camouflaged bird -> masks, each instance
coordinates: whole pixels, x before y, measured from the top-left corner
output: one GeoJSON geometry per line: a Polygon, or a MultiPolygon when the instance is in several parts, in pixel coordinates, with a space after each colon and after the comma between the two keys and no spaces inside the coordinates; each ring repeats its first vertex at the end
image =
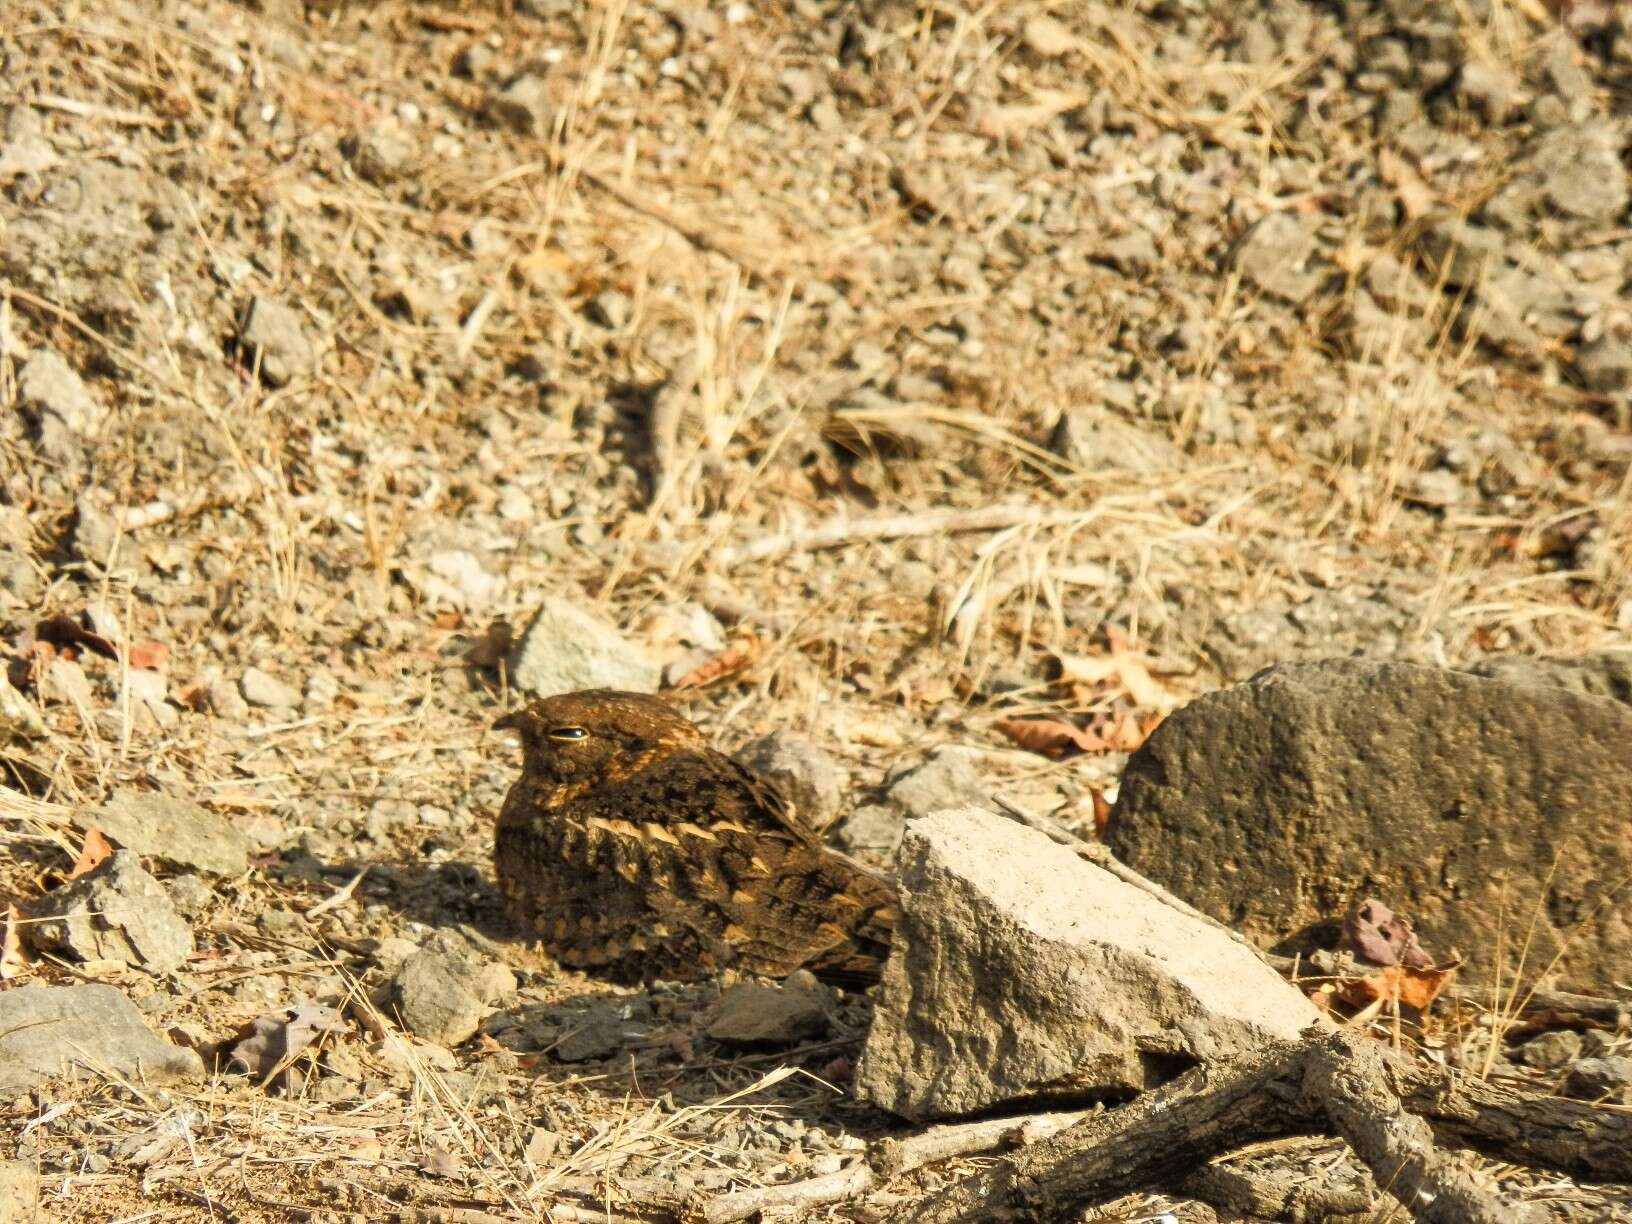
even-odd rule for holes
{"type": "Polygon", "coordinates": [[[590,690],[543,699],[498,720],[495,727],[517,730],[523,742],[524,770],[504,802],[497,825],[494,863],[510,911],[565,965],[599,971],[624,980],[697,979],[727,968],[778,977],[803,967],[831,980],[858,984],[878,977],[896,916],[897,896],[885,878],[825,847],[795,814],[775,784],[709,746],[699,730],[656,697],[608,690],[590,690]]]}

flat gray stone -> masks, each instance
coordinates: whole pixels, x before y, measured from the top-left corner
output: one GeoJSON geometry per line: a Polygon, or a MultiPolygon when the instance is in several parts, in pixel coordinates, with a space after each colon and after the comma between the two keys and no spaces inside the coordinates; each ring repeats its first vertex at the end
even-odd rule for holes
{"type": "Polygon", "coordinates": [[[1292,1039],[1320,1017],[1313,1005],[1230,934],[1181,913],[1037,832],[978,808],[940,813],[909,823],[898,860],[902,910],[855,1083],[861,1098],[913,1121],[1039,1102],[1074,1100],[1153,1087],[1185,1067],[1257,1046],[1268,1036],[1292,1039]]]}
{"type": "Polygon", "coordinates": [[[117,989],[104,985],[50,986],[36,985],[0,990],[0,1096],[8,1097],[31,1090],[43,1082],[76,1067],[97,1076],[106,1068],[142,1083],[155,1084],[202,1077],[204,1065],[196,1051],[168,1044],[148,1029],[134,1005],[117,989]]]}
{"type": "Polygon", "coordinates": [[[705,1032],[712,1039],[730,1044],[790,1044],[823,1033],[827,1028],[831,1001],[826,989],[807,971],[793,973],[785,984],[743,983],[726,990],[711,1010],[705,1022],[705,1032]]]}
{"type": "Polygon", "coordinates": [[[246,872],[253,844],[250,838],[227,819],[189,801],[157,793],[117,789],[100,809],[79,818],[81,826],[96,828],[118,845],[139,855],[229,878],[246,872]]]}
{"type": "Polygon", "coordinates": [[[246,309],[239,335],[239,344],[247,363],[258,362],[262,380],[276,388],[314,371],[317,365],[317,351],[305,332],[303,315],[295,308],[271,298],[255,297],[246,309]]]}
{"type": "Polygon", "coordinates": [[[533,621],[512,652],[509,672],[514,685],[538,697],[597,688],[649,693],[656,692],[661,682],[661,669],[643,648],[626,640],[616,628],[587,612],[572,601],[561,598],[546,599],[533,621]]]}
{"type": "Polygon", "coordinates": [[[82,960],[113,960],[163,973],[178,968],[194,950],[193,934],[158,881],[142,869],[136,852],[118,849],[90,873],[47,894],[30,908],[31,923],[25,928],[31,943],[41,950],[65,953],[82,960]]]}
{"type": "Polygon", "coordinates": [[[1619,701],[1532,681],[1520,683],[1405,663],[1331,660],[1272,668],[1242,685],[1206,695],[1171,716],[1130,760],[1105,838],[1118,857],[1202,910],[1264,943],[1294,949],[1324,944],[1356,896],[1376,896],[1409,921],[1426,950],[1439,961],[1461,952],[1469,981],[1491,980],[1497,948],[1508,949],[1503,975],[1514,972],[1513,950],[1528,939],[1527,970],[1590,994],[1610,993],[1632,963],[1632,891],[1612,892],[1632,876],[1632,823],[1627,820],[1627,796],[1632,794],[1632,709],[1619,701]]]}

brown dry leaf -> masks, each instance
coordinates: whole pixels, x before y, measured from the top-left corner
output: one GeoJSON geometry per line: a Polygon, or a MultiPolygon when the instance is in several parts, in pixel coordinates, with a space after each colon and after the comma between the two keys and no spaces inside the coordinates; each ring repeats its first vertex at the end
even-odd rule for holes
{"type": "Polygon", "coordinates": [[[67,877],[70,880],[78,878],[92,871],[112,854],[112,846],[98,829],[92,827],[86,831],[79,854],[67,877]]]}
{"type": "Polygon", "coordinates": [[[86,628],[65,614],[58,613],[36,624],[33,635],[40,641],[47,642],[61,650],[66,647],[79,646],[109,659],[118,659],[118,651],[110,641],[86,628]]]}
{"type": "Polygon", "coordinates": [[[1084,752],[1102,752],[1112,750],[1113,745],[1093,733],[1062,719],[1038,718],[1012,718],[998,721],[994,726],[996,730],[1007,736],[1023,749],[1056,758],[1072,747],[1084,752]]]}
{"type": "Polygon", "coordinates": [[[1425,1012],[1454,976],[1458,966],[1453,964],[1441,969],[1388,966],[1371,975],[1343,983],[1338,996],[1351,1005],[1361,1006],[1371,1002],[1385,1002],[1397,999],[1400,1004],[1425,1012]]]}
{"type": "Polygon", "coordinates": [[[1356,900],[1344,918],[1340,946],[1351,950],[1368,963],[1380,966],[1403,965],[1412,968],[1425,969],[1433,966],[1433,960],[1421,946],[1407,921],[1399,917],[1385,904],[1373,897],[1356,900]]]}
{"type": "Polygon", "coordinates": [[[1110,683],[1116,685],[1137,707],[1167,710],[1180,705],[1180,699],[1152,676],[1147,660],[1125,646],[1119,647],[1113,638],[1112,654],[1108,655],[1080,655],[1060,653],[1055,656],[1061,672],[1057,682],[1072,685],[1096,686],[1110,683]]]}
{"type": "Polygon", "coordinates": [[[758,642],[749,638],[728,645],[723,651],[673,682],[672,687],[677,690],[699,688],[722,679],[743,669],[750,664],[757,653],[758,642]]]}
{"type": "Polygon", "coordinates": [[[22,943],[21,932],[23,918],[15,903],[8,902],[0,921],[4,924],[0,934],[0,981],[10,980],[27,971],[32,961],[22,943]]]}
{"type": "Polygon", "coordinates": [[[1103,791],[1099,789],[1089,789],[1092,802],[1095,829],[1097,834],[1102,837],[1107,826],[1112,807],[1111,803],[1106,799],[1103,791]]]}
{"type": "Polygon", "coordinates": [[[247,1035],[233,1047],[231,1062],[258,1080],[263,1079],[281,1065],[292,1059],[323,1034],[347,1032],[347,1026],[340,1012],[334,1008],[307,1000],[300,1000],[294,1005],[281,1011],[262,1015],[250,1023],[247,1035]]]}
{"type": "Polygon", "coordinates": [[[138,669],[155,670],[162,668],[168,660],[170,651],[166,644],[155,641],[137,641],[130,646],[127,653],[128,666],[138,669]]]}
{"type": "Polygon", "coordinates": [[[465,652],[463,658],[469,666],[480,668],[495,667],[509,655],[513,641],[513,630],[508,621],[500,619],[493,622],[488,628],[465,652]]]}

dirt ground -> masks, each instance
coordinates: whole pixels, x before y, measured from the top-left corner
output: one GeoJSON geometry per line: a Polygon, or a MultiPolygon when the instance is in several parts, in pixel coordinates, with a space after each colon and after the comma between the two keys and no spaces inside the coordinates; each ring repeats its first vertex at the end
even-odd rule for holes
{"type": "MultiPolygon", "coordinates": [[[[264,1084],[225,1063],[202,1084],[155,1088],[86,1079],[0,1103],[0,1156],[35,1161],[55,1220],[617,1219],[659,1181],[708,1191],[834,1170],[893,1123],[845,1096],[866,1003],[848,999],[820,1039],[745,1055],[698,1033],[718,984],[628,991],[559,970],[506,928],[490,881],[491,820],[518,765],[514,739],[488,728],[518,697],[485,646],[555,596],[592,609],[663,666],[683,708],[727,749],[777,729],[806,735],[845,781],[841,814],[875,797],[891,769],[962,748],[985,784],[1083,831],[1114,792],[1123,751],[1046,757],[1012,744],[995,724],[1034,711],[1124,729],[1276,661],[1363,653],[1461,665],[1494,653],[1563,654],[1627,646],[1632,632],[1631,36],[1623,7],[1510,0],[1000,2],[517,0],[514,5],[208,0],[6,0],[0,38],[0,652],[40,727],[2,747],[0,899],[27,905],[63,879],[82,849],[73,819],[122,787],[196,800],[253,839],[250,870],[191,890],[194,955],[172,974],[44,958],[7,966],[7,983],[114,983],[173,1041],[228,1054],[256,1018],[321,999],[346,1013],[320,1057],[264,1084]],[[477,1035],[453,1048],[397,1037],[387,987],[409,951],[440,939],[514,973],[477,1035]],[[118,647],[55,642],[43,667],[39,625],[63,613],[118,647]],[[567,1037],[610,1033],[577,1062],[556,1057],[567,1037]]],[[[1604,1196],[1512,1170],[1513,1183],[1566,1218],[1612,1218],[1604,1196]]],[[[952,1172],[925,1171],[833,1218],[871,1220],[952,1172]]],[[[1166,1207],[1140,1198],[1099,1217],[1134,1220],[1166,1207]]]]}

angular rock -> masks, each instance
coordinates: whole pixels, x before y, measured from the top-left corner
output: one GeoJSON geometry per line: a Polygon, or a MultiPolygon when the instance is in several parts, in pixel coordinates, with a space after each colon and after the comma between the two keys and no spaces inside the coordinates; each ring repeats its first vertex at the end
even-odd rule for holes
{"type": "Polygon", "coordinates": [[[440,946],[431,946],[414,952],[405,959],[393,978],[398,1014],[406,1028],[417,1036],[448,1046],[459,1045],[473,1036],[492,1002],[515,989],[514,977],[508,969],[463,955],[443,941],[440,946]]]}
{"type": "Polygon", "coordinates": [[[642,648],[624,639],[618,630],[565,598],[545,599],[536,617],[512,652],[510,670],[512,682],[527,693],[545,696],[584,689],[603,688],[650,693],[658,690],[662,671],[642,648]]]}
{"type": "Polygon", "coordinates": [[[1543,1033],[1521,1045],[1513,1053],[1514,1059],[1539,1070],[1554,1070],[1569,1064],[1580,1056],[1584,1044],[1580,1034],[1571,1030],[1563,1029],[1543,1033]]]}
{"type": "Polygon", "coordinates": [[[523,74],[489,97],[486,108],[488,117],[520,135],[541,138],[548,137],[554,109],[546,80],[542,76],[523,74]]]}
{"type": "Polygon", "coordinates": [[[1207,695],[1171,716],[1130,761],[1105,836],[1114,853],[1191,904],[1263,942],[1302,947],[1326,939],[1321,925],[1336,922],[1357,895],[1377,896],[1410,920],[1424,947],[1441,960],[1456,949],[1469,959],[1464,976],[1488,981],[1495,951],[1528,941],[1527,967],[1548,966],[1563,948],[1551,978],[1587,993],[1606,993],[1632,960],[1632,896],[1610,893],[1632,875],[1632,825],[1626,820],[1626,796],[1632,793],[1632,709],[1615,700],[1402,663],[1330,660],[1272,668],[1243,685],[1207,695]]]}
{"type": "Polygon", "coordinates": [[[1092,471],[1124,470],[1146,475],[1160,471],[1178,469],[1185,459],[1175,446],[1161,433],[1135,425],[1102,408],[1067,409],[1059,419],[1049,440],[1049,449],[1076,467],[1092,471]]]}
{"type": "Polygon", "coordinates": [[[1034,831],[978,808],[942,812],[910,823],[898,858],[903,912],[855,1081],[859,1096],[913,1121],[1040,1101],[1062,1101],[1149,1088],[1186,1067],[1260,1044],[1266,1035],[1289,1039],[1320,1018],[1313,1005],[1226,932],[1186,916],[1034,831]]]}
{"type": "Polygon", "coordinates": [[[1624,1055],[1583,1059],[1573,1065],[1566,1076],[1562,1091],[1564,1095],[1575,1099],[1605,1102],[1618,1105],[1632,1104],[1632,1057],[1624,1055]]]}
{"type": "Polygon", "coordinates": [[[852,853],[883,860],[894,855],[903,835],[906,818],[898,808],[884,804],[866,804],[856,808],[847,816],[836,831],[835,838],[840,848],[852,853]]]}
{"type": "Polygon", "coordinates": [[[709,1038],[731,1044],[790,1044],[826,1031],[832,1001],[828,991],[807,971],[797,971],[783,984],[743,983],[726,990],[705,1019],[705,1031],[709,1038]]]}
{"type": "Polygon", "coordinates": [[[192,802],[157,793],[127,790],[116,790],[101,808],[80,818],[79,823],[88,828],[94,826],[116,844],[139,855],[229,878],[246,872],[253,844],[250,838],[229,821],[192,802]]]}
{"type": "Polygon", "coordinates": [[[596,1004],[576,1016],[571,1026],[550,1051],[561,1062],[579,1062],[604,1058],[622,1049],[626,1040],[624,1022],[617,1010],[605,1004],[596,1004]]]}
{"type": "Polygon", "coordinates": [[[989,789],[966,752],[943,748],[935,752],[921,765],[894,772],[886,779],[886,797],[911,817],[926,816],[945,809],[985,804],[989,801],[989,789]]]}
{"type": "Polygon", "coordinates": [[[15,741],[24,741],[46,738],[48,730],[39,711],[24,695],[11,687],[9,683],[0,684],[0,747],[15,741]]]}
{"type": "Polygon", "coordinates": [[[237,338],[245,361],[252,365],[258,362],[261,377],[269,386],[278,387],[313,371],[318,363],[316,350],[305,332],[301,314],[294,308],[273,299],[256,296],[248,306],[237,338]]]}
{"type": "Polygon", "coordinates": [[[92,396],[78,373],[54,350],[42,349],[29,359],[17,373],[17,397],[19,405],[54,417],[71,433],[86,437],[96,436],[108,411],[92,396]]]}
{"type": "Polygon", "coordinates": [[[51,892],[29,909],[35,921],[26,928],[31,942],[38,949],[65,953],[82,960],[113,960],[163,973],[178,968],[195,949],[191,931],[158,881],[141,868],[138,855],[130,850],[117,850],[88,874],[51,892]]]}
{"type": "Polygon", "coordinates": [[[243,699],[251,706],[281,710],[294,708],[302,701],[298,690],[259,668],[251,666],[244,671],[239,686],[243,699]]]}
{"type": "Polygon", "coordinates": [[[819,831],[829,826],[837,816],[844,795],[839,766],[827,752],[809,738],[791,732],[777,731],[748,743],[734,754],[737,760],[778,783],[789,795],[800,818],[810,827],[819,831]]]}
{"type": "Polygon", "coordinates": [[[143,1022],[137,1009],[119,990],[107,985],[50,986],[36,985],[0,990],[0,1096],[10,1097],[26,1091],[74,1066],[96,1077],[106,1068],[144,1083],[155,1084],[202,1077],[203,1065],[198,1053],[162,1041],[143,1022]]]}
{"type": "Polygon", "coordinates": [[[1284,212],[1271,212],[1246,232],[1235,250],[1234,261],[1244,280],[1258,289],[1296,304],[1310,296],[1321,283],[1323,275],[1309,266],[1316,253],[1317,220],[1284,212]]]}

